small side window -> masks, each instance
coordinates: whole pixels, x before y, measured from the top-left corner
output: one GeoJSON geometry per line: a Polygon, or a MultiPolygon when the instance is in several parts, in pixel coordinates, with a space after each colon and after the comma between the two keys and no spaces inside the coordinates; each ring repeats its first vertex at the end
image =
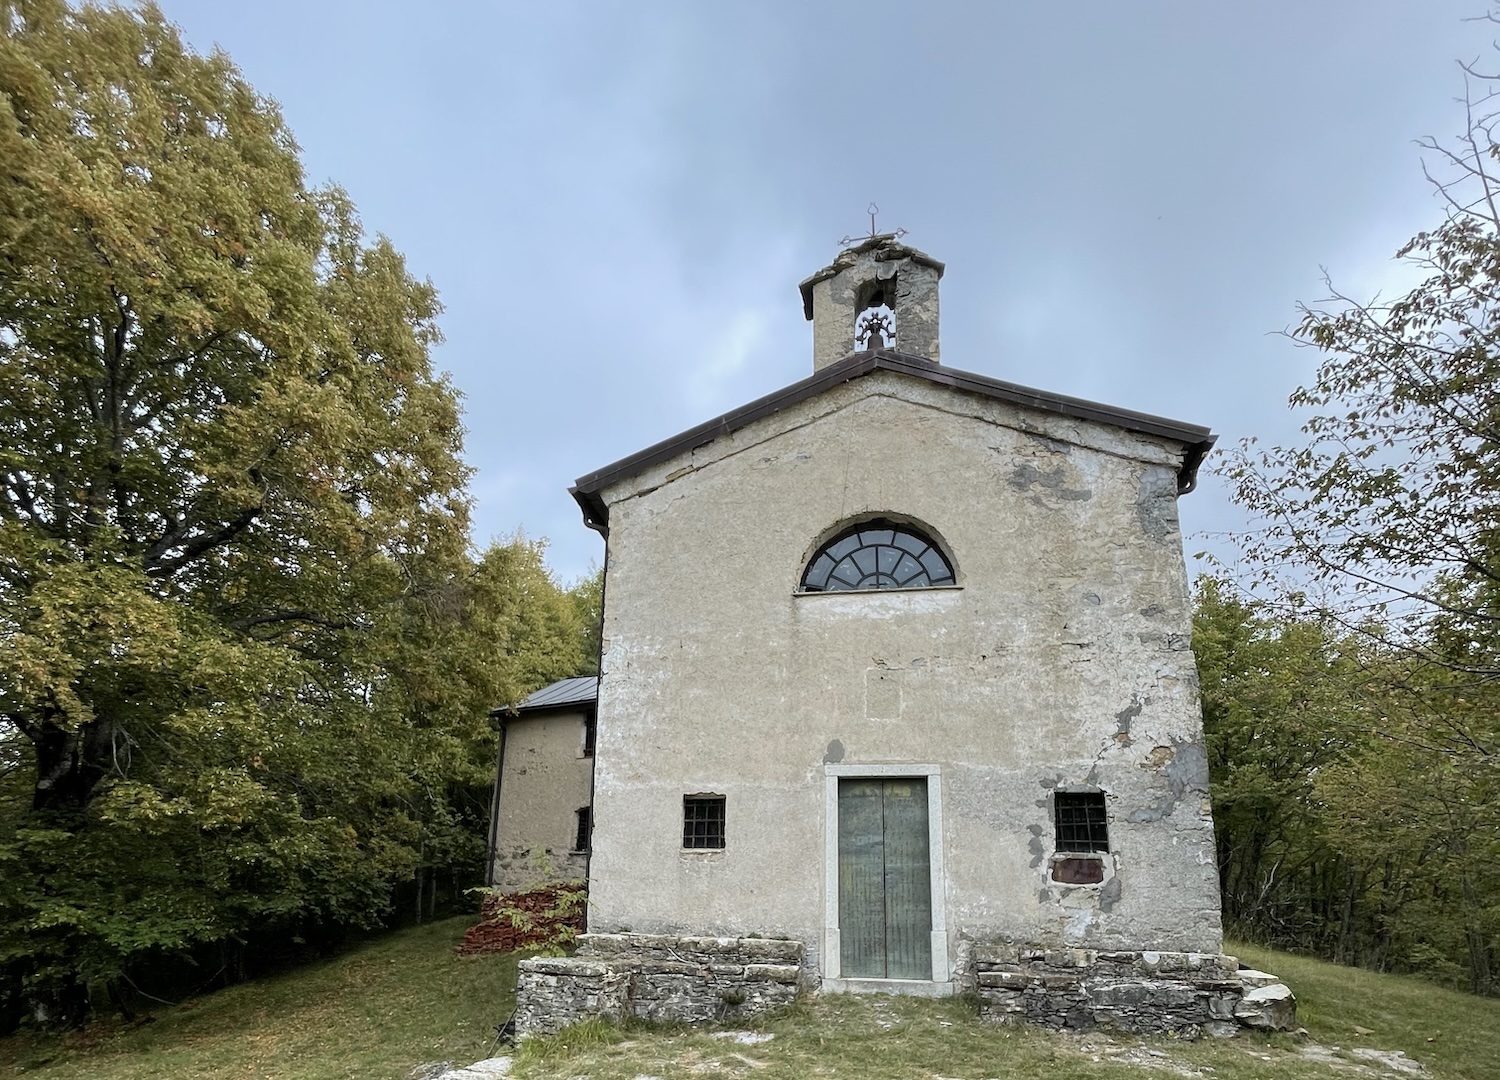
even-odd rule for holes
{"type": "Polygon", "coordinates": [[[576,834],[574,851],[586,853],[591,850],[591,838],[592,816],[590,807],[581,807],[576,812],[576,834]]]}
{"type": "Polygon", "coordinates": [[[713,794],[684,795],[682,845],[684,849],[725,849],[726,822],[725,796],[713,794]]]}
{"type": "Polygon", "coordinates": [[[597,723],[595,714],[589,713],[584,719],[582,757],[594,757],[595,749],[597,723]]]}
{"type": "Polygon", "coordinates": [[[1060,853],[1082,853],[1107,852],[1109,848],[1106,811],[1104,794],[1099,792],[1055,792],[1054,797],[1055,827],[1055,850],[1060,853]]]}

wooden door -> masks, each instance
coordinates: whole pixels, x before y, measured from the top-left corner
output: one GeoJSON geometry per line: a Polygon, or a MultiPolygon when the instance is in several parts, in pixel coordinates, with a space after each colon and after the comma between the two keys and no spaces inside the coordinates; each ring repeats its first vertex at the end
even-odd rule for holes
{"type": "Polygon", "coordinates": [[[840,779],[838,794],[839,923],[841,946],[841,975],[847,978],[931,979],[931,916],[927,784],[925,778],[840,779]]]}

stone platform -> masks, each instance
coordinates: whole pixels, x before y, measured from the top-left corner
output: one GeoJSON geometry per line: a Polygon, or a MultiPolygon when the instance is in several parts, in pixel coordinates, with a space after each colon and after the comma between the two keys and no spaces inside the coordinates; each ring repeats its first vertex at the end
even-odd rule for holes
{"type": "MultiPolygon", "coordinates": [[[[975,944],[962,984],[978,996],[980,1017],[998,1023],[1026,1022],[1056,1029],[1104,1028],[1140,1034],[1167,1033],[1188,1038],[1232,1035],[1242,1026],[1284,1030],[1295,1029],[1295,998],[1274,976],[1239,968],[1236,958],[1219,954],[1038,948],[1005,944],[975,944]]],[[[519,963],[516,1026],[518,1037],[552,1034],[571,1024],[596,1016],[621,1021],[632,1018],[689,1022],[743,1020],[792,1002],[810,979],[804,973],[804,945],[799,940],[634,934],[585,934],[573,957],[529,959],[519,963]]]]}
{"type": "Polygon", "coordinates": [[[518,1037],[552,1034],[573,1023],[598,1015],[619,1021],[632,1017],[654,1020],[694,1021],[744,1019],[794,1001],[801,983],[803,948],[801,941],[759,938],[722,938],[635,934],[587,934],[580,936],[578,952],[574,957],[529,959],[519,963],[516,1027],[518,1037]]]}
{"type": "Polygon", "coordinates": [[[1168,1033],[1192,1039],[1200,1035],[1233,1036],[1241,1025],[1286,1030],[1295,1027],[1295,1001],[1288,989],[1263,972],[1242,972],[1234,956],[1173,952],[1027,948],[1010,945],[978,945],[973,950],[973,978],[982,1018],[1001,1023],[1022,1021],[1058,1029],[1106,1028],[1140,1034],[1168,1033]]]}

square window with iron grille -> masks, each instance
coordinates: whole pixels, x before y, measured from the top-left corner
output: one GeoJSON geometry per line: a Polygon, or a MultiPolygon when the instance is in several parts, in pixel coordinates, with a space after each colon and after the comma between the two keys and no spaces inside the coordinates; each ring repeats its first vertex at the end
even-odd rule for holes
{"type": "Polygon", "coordinates": [[[1056,850],[1060,852],[1105,852],[1109,851],[1105,797],[1099,792],[1059,792],[1054,793],[1054,803],[1056,838],[1056,850]]]}
{"type": "Polygon", "coordinates": [[[683,837],[682,846],[686,849],[723,849],[725,845],[725,797],[721,795],[684,795],[683,837]]]}
{"type": "Polygon", "coordinates": [[[574,852],[590,852],[592,817],[590,807],[583,807],[576,810],[576,834],[574,852]]]}

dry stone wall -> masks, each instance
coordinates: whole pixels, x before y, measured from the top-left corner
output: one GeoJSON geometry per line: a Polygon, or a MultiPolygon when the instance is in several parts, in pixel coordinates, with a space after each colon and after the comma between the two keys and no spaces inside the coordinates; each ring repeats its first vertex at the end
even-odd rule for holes
{"type": "MultiPolygon", "coordinates": [[[[1141,1034],[1168,1033],[1190,1038],[1205,1034],[1229,1037],[1250,1020],[1240,1014],[1247,989],[1234,957],[1203,953],[1066,949],[1049,950],[1005,945],[976,945],[973,950],[973,980],[983,1018],[1002,1023],[1023,1021],[1053,1028],[1084,1029],[1102,1027],[1141,1034]]],[[[1294,1004],[1274,1024],[1258,1023],[1252,1026],[1294,1027],[1294,1004]]],[[[1289,1000],[1291,993],[1277,983],[1278,990],[1289,1000]]]]}
{"type": "Polygon", "coordinates": [[[651,1020],[700,1021],[748,1018],[794,1001],[801,982],[803,943],[793,940],[754,938],[724,938],[634,934],[583,934],[577,955],[565,958],[538,958],[520,962],[517,995],[517,1034],[523,1036],[554,1034],[568,1025],[595,1015],[621,1021],[633,1017],[651,1020]]]}
{"type": "MultiPolygon", "coordinates": [[[[1106,1028],[1140,1034],[1168,1033],[1187,1038],[1233,1035],[1241,1025],[1284,1030],[1295,1028],[1295,998],[1273,975],[1240,969],[1236,958],[1214,953],[1048,949],[1008,944],[975,944],[966,950],[966,988],[978,994],[980,1017],[999,1023],[1025,1022],[1056,1029],[1106,1028]]],[[[527,959],[519,965],[517,1032],[521,1037],[552,1034],[573,1023],[598,1016],[617,1021],[633,1018],[692,1022],[741,1020],[792,1002],[804,983],[804,947],[800,940],[636,934],[584,934],[576,957],[527,959]]]]}

